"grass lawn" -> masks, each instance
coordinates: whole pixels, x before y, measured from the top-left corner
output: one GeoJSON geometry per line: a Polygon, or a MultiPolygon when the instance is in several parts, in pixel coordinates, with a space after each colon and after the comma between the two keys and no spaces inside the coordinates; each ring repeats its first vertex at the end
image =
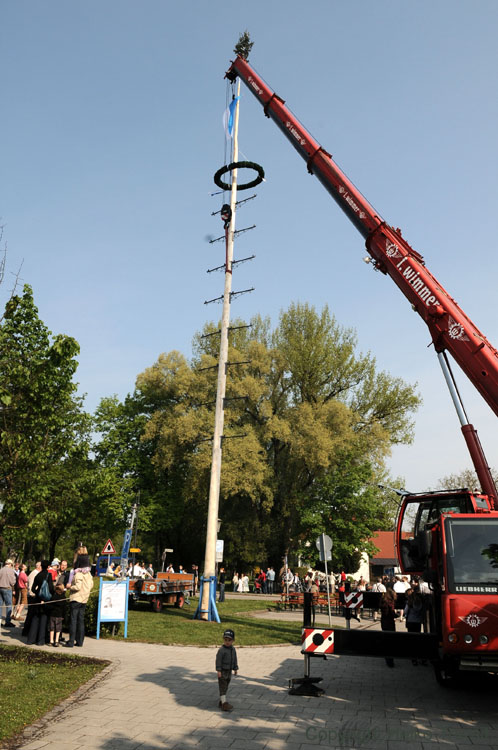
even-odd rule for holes
{"type": "Polygon", "coordinates": [[[0,685],[0,703],[2,707],[0,727],[0,742],[4,742],[38,719],[104,668],[109,662],[80,657],[55,654],[22,647],[2,645],[0,647],[1,674],[0,685]]]}
{"type": "MultiPolygon", "coordinates": [[[[272,645],[286,643],[299,643],[301,638],[301,622],[284,622],[276,620],[264,620],[253,617],[248,613],[269,609],[266,602],[247,599],[239,599],[229,599],[217,606],[221,624],[196,620],[192,619],[197,606],[198,599],[192,599],[191,604],[180,609],[170,606],[165,606],[161,613],[152,612],[147,602],[138,602],[133,609],[129,610],[128,627],[128,640],[169,645],[193,645],[202,646],[221,645],[223,629],[232,628],[236,635],[235,646],[260,645],[272,645]]],[[[120,634],[114,637],[122,638],[124,630],[122,626],[120,634]]]]}

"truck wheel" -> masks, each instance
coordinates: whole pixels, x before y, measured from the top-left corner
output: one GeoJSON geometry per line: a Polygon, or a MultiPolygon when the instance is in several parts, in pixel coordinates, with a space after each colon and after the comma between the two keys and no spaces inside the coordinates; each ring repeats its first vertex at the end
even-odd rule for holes
{"type": "Polygon", "coordinates": [[[161,597],[154,597],[151,602],[151,606],[153,611],[158,613],[162,611],[163,605],[163,601],[161,597]]]}
{"type": "Polygon", "coordinates": [[[458,665],[453,662],[443,660],[434,663],[435,675],[437,682],[442,686],[448,688],[452,688],[456,686],[458,681],[459,671],[458,665]]]}
{"type": "Polygon", "coordinates": [[[174,606],[178,608],[182,608],[184,605],[185,599],[184,594],[178,594],[175,602],[174,606]]]}

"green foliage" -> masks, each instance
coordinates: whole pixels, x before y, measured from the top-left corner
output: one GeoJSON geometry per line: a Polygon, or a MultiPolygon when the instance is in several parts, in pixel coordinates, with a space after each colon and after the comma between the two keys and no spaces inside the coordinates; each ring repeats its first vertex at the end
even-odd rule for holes
{"type": "Polygon", "coordinates": [[[27,534],[34,537],[48,527],[47,548],[53,548],[62,531],[74,518],[81,500],[81,476],[87,465],[88,439],[91,421],[81,410],[81,400],[74,395],[76,388],[73,378],[77,365],[78,344],[72,337],[61,335],[53,337],[39,318],[30,286],[25,285],[22,296],[15,295],[8,301],[0,331],[0,400],[3,406],[0,411],[0,469],[3,479],[0,489],[0,535],[15,547],[27,534]]]}
{"type": "Polygon", "coordinates": [[[391,527],[388,510],[382,500],[375,482],[375,475],[371,465],[352,453],[343,453],[336,467],[313,487],[313,496],[301,515],[302,531],[299,552],[304,559],[315,565],[318,560],[318,552],[313,541],[324,531],[333,539],[331,568],[336,571],[342,568],[352,571],[357,570],[362,551],[370,555],[375,551],[375,546],[369,541],[374,531],[391,527]]]}
{"type": "MultiPolygon", "coordinates": [[[[96,578],[94,588],[91,593],[85,608],[84,617],[86,635],[95,636],[97,632],[98,616],[99,586],[99,580],[96,578]]],[[[101,624],[100,629],[101,635],[114,631],[117,636],[121,630],[122,622],[112,623],[106,622],[101,624]]]]}
{"type": "MultiPolygon", "coordinates": [[[[332,517],[337,565],[353,560],[369,547],[367,541],[373,532],[390,524],[384,494],[375,486],[386,478],[384,463],[392,445],[412,439],[412,415],[420,401],[413,387],[377,369],[371,355],[356,354],[356,334],[339,326],[326,307],[320,314],[308,305],[294,304],[280,316],[279,324],[273,332],[268,321],[255,316],[248,327],[231,332],[228,361],[251,361],[245,366],[230,368],[227,386],[220,501],[221,535],[225,542],[225,561],[230,569],[248,570],[269,562],[279,569],[282,556],[288,552],[304,554],[308,543],[324,530],[323,523],[332,517]]],[[[137,389],[127,407],[137,409],[142,418],[137,422],[126,422],[123,405],[114,404],[112,420],[101,424],[103,448],[96,451],[109,464],[103,450],[120,434],[127,462],[115,462],[116,482],[132,477],[135,489],[140,483],[147,522],[166,545],[174,547],[178,562],[200,561],[203,549],[211,460],[211,448],[216,390],[217,336],[195,337],[192,363],[176,351],[164,354],[137,379],[137,389]],[[159,512],[161,505],[168,508],[167,518],[159,512]],[[150,462],[147,472],[140,456],[150,462]]],[[[211,323],[204,330],[205,335],[220,329],[211,323]]]]}
{"type": "MultiPolygon", "coordinates": [[[[467,469],[455,474],[446,476],[439,480],[435,489],[443,489],[441,490],[466,488],[472,491],[476,491],[481,492],[479,480],[474,469],[467,469]]],[[[495,471],[491,471],[496,486],[498,486],[498,473],[495,471]]]]}
{"type": "MultiPolygon", "coordinates": [[[[182,528],[177,524],[183,511],[182,494],[183,473],[181,456],[168,467],[157,468],[157,442],[146,435],[146,427],[150,420],[175,405],[162,378],[165,369],[155,366],[151,371],[149,387],[137,391],[120,403],[115,397],[103,399],[97,410],[95,424],[99,434],[94,446],[96,462],[94,477],[94,496],[99,499],[98,508],[100,522],[110,534],[116,533],[120,537],[123,533],[132,504],[138,500],[140,505],[139,510],[137,543],[143,552],[143,557],[157,561],[165,547],[175,546],[182,528]]],[[[173,358],[176,364],[181,361],[181,356],[174,353],[173,358]]],[[[90,519],[90,528],[94,528],[96,519],[90,519]]]]}
{"type": "MultiPolygon", "coordinates": [[[[143,550],[140,556],[158,566],[164,547],[174,548],[174,561],[185,566],[202,561],[210,477],[217,371],[219,338],[195,336],[191,362],[176,350],[163,354],[137,378],[136,391],[121,402],[115,397],[103,398],[92,420],[83,410],[73,382],[78,344],[68,336],[52,336],[38,317],[31,289],[26,286],[22,295],[10,299],[0,331],[0,466],[4,480],[0,488],[0,533],[12,548],[28,537],[32,559],[41,549],[46,556],[68,554],[77,540],[83,539],[93,556],[109,536],[119,545],[133,503],[139,501],[137,545],[143,550]]],[[[355,332],[339,326],[326,307],[319,313],[311,306],[295,303],[282,313],[273,331],[269,320],[256,316],[249,327],[231,331],[228,361],[250,363],[229,369],[226,399],[220,503],[226,567],[246,571],[271,563],[277,571],[285,554],[301,555],[306,562],[316,561],[309,551],[317,535],[324,530],[334,538],[334,565],[350,568],[376,529],[389,527],[393,513],[377,483],[389,483],[384,464],[392,445],[412,439],[412,415],[420,401],[413,386],[378,370],[372,355],[358,353],[355,332]]],[[[92,603],[87,607],[88,629],[94,629],[95,611],[92,603]]],[[[218,325],[208,324],[203,333],[218,331],[218,325]]]]}
{"type": "Polygon", "coordinates": [[[250,37],[247,30],[241,34],[237,43],[234,49],[234,53],[244,59],[247,60],[254,43],[250,41],[250,37]]]}

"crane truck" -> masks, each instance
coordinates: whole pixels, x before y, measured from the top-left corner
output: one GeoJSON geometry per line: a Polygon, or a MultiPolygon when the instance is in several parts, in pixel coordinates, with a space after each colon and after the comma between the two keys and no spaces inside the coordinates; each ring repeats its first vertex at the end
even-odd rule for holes
{"type": "MultiPolygon", "coordinates": [[[[468,421],[453,376],[447,354],[451,355],[494,412],[498,415],[498,352],[428,269],[422,256],[407,243],[399,229],[389,225],[362,195],[329,154],[310,134],[296,118],[284,102],[254,70],[243,55],[238,55],[226,73],[226,78],[233,83],[238,77],[261,104],[266,116],[272,119],[305,162],[309,173],[315,175],[364,238],[367,250],[376,270],[391,278],[427,326],[461,424],[461,428],[481,487],[481,493],[467,489],[403,494],[396,526],[396,547],[401,569],[404,573],[422,575],[431,588],[431,599],[427,654],[433,661],[439,682],[447,685],[463,670],[481,670],[498,673],[498,503],[496,487],[476,430],[468,421]]],[[[417,646],[419,657],[424,648],[418,641],[417,646]]]]}

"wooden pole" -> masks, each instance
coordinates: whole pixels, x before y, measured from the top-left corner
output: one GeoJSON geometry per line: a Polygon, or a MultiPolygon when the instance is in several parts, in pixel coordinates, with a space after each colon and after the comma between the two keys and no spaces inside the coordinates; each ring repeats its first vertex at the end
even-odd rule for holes
{"type": "MultiPolygon", "coordinates": [[[[204,568],[204,579],[215,576],[216,565],[215,561],[222,457],[222,441],[224,422],[224,401],[226,390],[226,366],[228,359],[228,338],[230,318],[230,303],[232,283],[232,270],[237,192],[237,171],[235,168],[232,173],[231,200],[230,198],[231,216],[230,223],[226,233],[226,254],[224,294],[221,326],[217,389],[210,483],[204,568]]],[[[240,89],[240,79],[238,80],[237,99],[234,120],[232,161],[236,162],[238,158],[238,136],[240,89]]],[[[208,620],[209,598],[210,587],[204,584],[200,619],[208,620]]]]}

